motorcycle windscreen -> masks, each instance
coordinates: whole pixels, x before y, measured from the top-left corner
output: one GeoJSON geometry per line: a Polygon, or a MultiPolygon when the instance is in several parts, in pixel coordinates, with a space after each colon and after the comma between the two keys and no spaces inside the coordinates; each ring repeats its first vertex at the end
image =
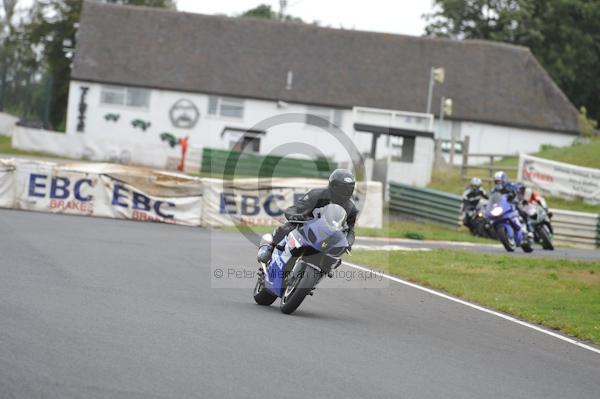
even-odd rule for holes
{"type": "Polygon", "coordinates": [[[490,198],[486,206],[485,210],[485,214],[486,218],[491,219],[497,219],[505,214],[511,207],[507,199],[506,195],[499,193],[493,193],[490,198]]]}
{"type": "Polygon", "coordinates": [[[347,245],[346,235],[344,231],[346,227],[346,211],[340,206],[333,203],[322,208],[320,214],[319,218],[313,220],[305,225],[303,231],[305,237],[309,242],[311,247],[319,252],[329,252],[335,248],[346,247],[347,245]]]}
{"type": "Polygon", "coordinates": [[[502,200],[503,195],[499,193],[492,193],[490,197],[486,206],[486,212],[487,212],[491,211],[494,207],[501,206],[502,200]]]}

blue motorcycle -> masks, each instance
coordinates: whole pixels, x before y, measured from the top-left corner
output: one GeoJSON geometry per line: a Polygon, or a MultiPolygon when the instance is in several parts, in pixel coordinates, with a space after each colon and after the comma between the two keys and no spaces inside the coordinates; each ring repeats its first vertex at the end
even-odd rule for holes
{"type": "Polygon", "coordinates": [[[527,236],[526,227],[522,224],[516,224],[520,217],[518,212],[510,202],[505,194],[497,193],[493,193],[491,196],[485,209],[485,217],[490,221],[497,236],[507,251],[511,252],[515,251],[516,247],[521,247],[523,251],[528,253],[533,251],[532,243],[527,236]]]}
{"type": "MultiPolygon", "coordinates": [[[[298,308],[307,295],[312,295],[313,291],[322,278],[330,273],[341,264],[341,257],[348,250],[346,215],[345,211],[340,205],[330,204],[322,208],[316,209],[313,213],[314,218],[299,224],[298,228],[290,232],[275,248],[268,264],[261,263],[257,282],[254,291],[254,299],[258,304],[268,306],[272,304],[277,298],[281,298],[280,308],[283,313],[290,314],[298,308]]],[[[272,243],[272,235],[266,234],[261,241],[261,246],[272,243]]]]}

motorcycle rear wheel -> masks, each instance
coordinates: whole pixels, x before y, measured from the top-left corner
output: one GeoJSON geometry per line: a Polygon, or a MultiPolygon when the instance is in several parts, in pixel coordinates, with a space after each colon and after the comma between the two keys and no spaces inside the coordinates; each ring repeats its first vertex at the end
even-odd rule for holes
{"type": "Polygon", "coordinates": [[[501,226],[495,230],[498,238],[508,252],[514,252],[516,247],[516,244],[514,238],[509,238],[507,233],[504,227],[502,226],[501,226]]]}
{"type": "Polygon", "coordinates": [[[540,238],[543,249],[548,250],[554,250],[554,248],[550,232],[548,230],[547,226],[541,226],[538,230],[537,232],[540,238]]]}

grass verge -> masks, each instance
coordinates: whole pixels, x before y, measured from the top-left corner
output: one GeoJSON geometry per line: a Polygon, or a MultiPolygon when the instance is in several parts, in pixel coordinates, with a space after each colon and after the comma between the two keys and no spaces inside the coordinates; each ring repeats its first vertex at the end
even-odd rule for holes
{"type": "MultiPolygon", "coordinates": [[[[446,227],[439,225],[414,222],[396,222],[385,224],[382,229],[368,228],[357,227],[355,232],[357,236],[380,237],[401,238],[419,240],[446,241],[484,243],[493,243],[494,241],[472,236],[466,229],[462,229],[446,227]]],[[[227,226],[222,229],[228,231],[248,230],[260,234],[271,233],[275,226],[227,226]]]]}
{"type": "Polygon", "coordinates": [[[600,263],[596,262],[477,254],[464,251],[435,250],[428,252],[416,252],[354,251],[350,260],[373,268],[386,270],[393,274],[428,287],[434,288],[465,299],[565,333],[600,344],[600,263]]]}
{"type": "Polygon", "coordinates": [[[491,243],[492,241],[479,237],[472,236],[466,228],[453,228],[435,224],[412,222],[393,222],[385,224],[382,229],[366,228],[357,227],[356,231],[356,235],[360,236],[379,237],[404,238],[422,240],[445,241],[476,242],[474,243],[491,243]]]}

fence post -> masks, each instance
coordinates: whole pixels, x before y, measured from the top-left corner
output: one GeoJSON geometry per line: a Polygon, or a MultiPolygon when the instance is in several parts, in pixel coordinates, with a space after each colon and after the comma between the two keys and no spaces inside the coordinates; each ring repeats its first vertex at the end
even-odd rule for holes
{"type": "Polygon", "coordinates": [[[51,104],[53,85],[53,75],[49,73],[46,81],[46,85],[44,103],[43,121],[43,125],[45,129],[51,129],[50,119],[51,109],[51,104]]]}
{"type": "Polygon", "coordinates": [[[8,67],[6,65],[7,61],[5,60],[3,61],[2,62],[2,73],[0,73],[0,112],[4,112],[4,97],[6,94],[6,76],[8,67]]]}
{"type": "Polygon", "coordinates": [[[463,140],[462,151],[462,157],[461,178],[465,179],[467,174],[467,170],[469,155],[470,140],[470,136],[465,136],[463,140]]]}
{"type": "Polygon", "coordinates": [[[441,143],[443,142],[439,138],[434,140],[434,163],[435,167],[439,167],[443,165],[444,164],[442,156],[442,147],[441,143]]]}

